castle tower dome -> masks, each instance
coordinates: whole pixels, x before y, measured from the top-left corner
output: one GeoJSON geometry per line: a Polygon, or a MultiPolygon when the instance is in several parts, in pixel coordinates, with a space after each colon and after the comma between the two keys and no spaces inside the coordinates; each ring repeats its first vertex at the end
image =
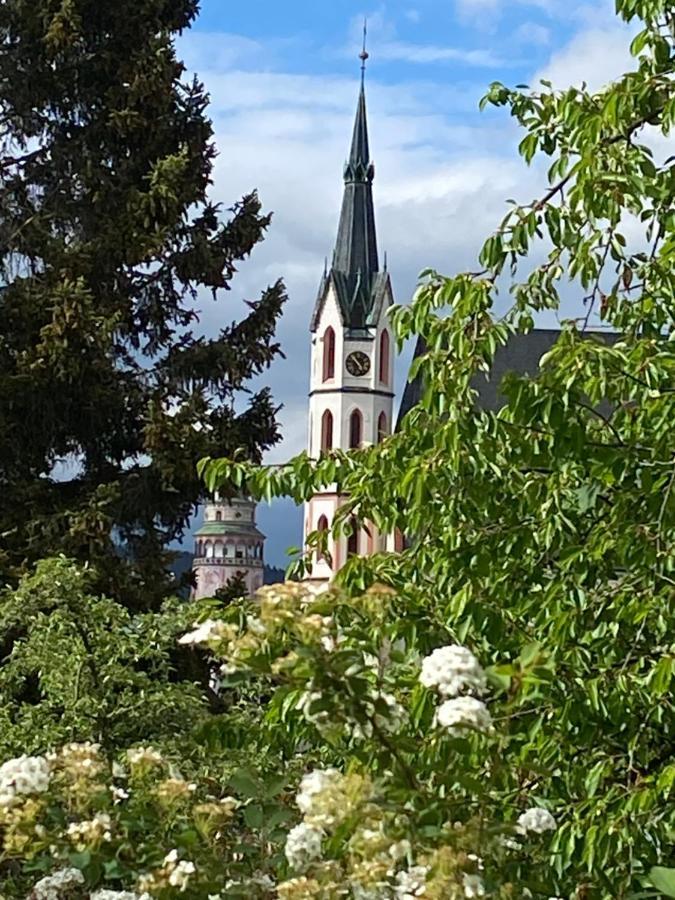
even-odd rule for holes
{"type": "Polygon", "coordinates": [[[203,524],[195,535],[195,549],[193,565],[196,580],[192,599],[198,599],[215,596],[217,590],[226,586],[229,580],[240,574],[244,577],[249,595],[253,595],[263,584],[264,568],[264,536],[257,527],[255,518],[256,506],[249,498],[235,497],[231,499],[221,499],[217,493],[205,506],[203,524]]]}
{"type": "MultiPolygon", "coordinates": [[[[378,442],[391,433],[393,409],[393,339],[386,315],[394,300],[389,273],[379,268],[373,193],[375,170],[370,155],[365,86],[365,62],[368,57],[364,43],[361,81],[349,155],[344,168],[344,191],[331,267],[324,271],[311,321],[311,365],[309,407],[309,456],[315,459],[336,449],[344,450],[378,442]]],[[[390,540],[371,527],[355,529],[353,534],[331,542],[330,559],[316,559],[307,580],[317,583],[328,582],[350,555],[367,555],[385,549],[390,540]]],[[[306,503],[304,518],[305,539],[311,532],[330,528],[336,511],[346,498],[332,484],[306,503]]]]}

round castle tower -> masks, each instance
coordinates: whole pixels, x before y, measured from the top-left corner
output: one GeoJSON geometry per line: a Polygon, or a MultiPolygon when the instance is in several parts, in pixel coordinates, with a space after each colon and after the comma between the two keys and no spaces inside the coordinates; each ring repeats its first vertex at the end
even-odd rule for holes
{"type": "Polygon", "coordinates": [[[249,595],[253,595],[263,584],[264,554],[265,536],[256,528],[255,515],[256,506],[252,501],[241,497],[222,499],[217,495],[206,505],[203,525],[196,533],[193,566],[196,581],[192,596],[196,599],[214,596],[217,590],[226,586],[228,581],[240,572],[244,577],[249,595]]]}

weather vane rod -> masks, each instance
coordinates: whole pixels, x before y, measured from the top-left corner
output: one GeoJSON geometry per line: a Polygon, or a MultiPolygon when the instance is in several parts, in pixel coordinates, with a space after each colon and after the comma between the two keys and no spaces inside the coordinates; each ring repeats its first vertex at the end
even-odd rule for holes
{"type": "Polygon", "coordinates": [[[361,68],[362,85],[364,83],[365,77],[366,63],[369,57],[366,47],[367,45],[367,18],[364,18],[363,33],[363,46],[359,57],[362,63],[361,68]]]}

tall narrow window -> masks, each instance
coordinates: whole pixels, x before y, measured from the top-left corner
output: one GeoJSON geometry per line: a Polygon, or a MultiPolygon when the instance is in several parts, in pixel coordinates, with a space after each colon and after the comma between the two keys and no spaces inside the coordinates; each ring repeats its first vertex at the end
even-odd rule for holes
{"type": "MultiPolygon", "coordinates": [[[[325,515],[321,515],[317,523],[317,531],[322,532],[327,532],[329,527],[327,518],[325,515]]],[[[318,550],[317,557],[318,560],[325,560],[325,556],[323,552],[319,551],[318,550]]]]}
{"type": "Polygon", "coordinates": [[[360,410],[354,410],[350,416],[349,427],[349,444],[350,448],[356,448],[360,447],[362,441],[363,419],[360,410]]]}
{"type": "Polygon", "coordinates": [[[335,370],[335,333],[332,327],[328,327],[323,338],[323,381],[334,378],[335,370]]]}
{"type": "Polygon", "coordinates": [[[382,441],[388,434],[388,430],[387,419],[386,415],[383,411],[378,418],[378,424],[377,437],[378,443],[382,441]]]}
{"type": "Polygon", "coordinates": [[[333,445],[333,418],[332,413],[327,409],[322,416],[321,427],[321,451],[326,452],[332,449],[333,445]]]}
{"type": "Polygon", "coordinates": [[[348,536],[347,545],[347,556],[350,557],[359,554],[359,536],[357,523],[353,520],[351,520],[351,526],[352,530],[350,535],[348,536]]]}
{"type": "Polygon", "coordinates": [[[381,383],[388,384],[389,382],[389,367],[390,341],[388,333],[386,330],[381,333],[380,342],[379,369],[379,379],[381,383]]]}

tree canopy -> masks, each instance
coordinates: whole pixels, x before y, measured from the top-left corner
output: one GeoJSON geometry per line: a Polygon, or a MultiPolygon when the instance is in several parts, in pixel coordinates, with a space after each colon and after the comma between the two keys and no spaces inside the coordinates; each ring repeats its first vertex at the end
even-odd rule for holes
{"type": "Polygon", "coordinates": [[[111,5],[91,0],[7,0],[0,9],[0,538],[0,581],[16,578],[25,564],[58,551],[90,563],[98,571],[102,588],[128,605],[157,605],[165,591],[166,545],[181,535],[203,491],[194,468],[203,455],[240,449],[252,460],[279,439],[273,400],[266,389],[237,398],[252,377],[263,373],[280,351],[273,333],[285,296],[281,281],[267,288],[241,321],[225,326],[213,339],[200,335],[198,307],[228,290],[238,265],[262,238],[269,222],[254,191],[235,204],[227,216],[208,196],[216,153],[204,86],[189,78],[175,52],[175,37],[191,25],[199,9],[196,0],[125,0],[111,5]]]}

